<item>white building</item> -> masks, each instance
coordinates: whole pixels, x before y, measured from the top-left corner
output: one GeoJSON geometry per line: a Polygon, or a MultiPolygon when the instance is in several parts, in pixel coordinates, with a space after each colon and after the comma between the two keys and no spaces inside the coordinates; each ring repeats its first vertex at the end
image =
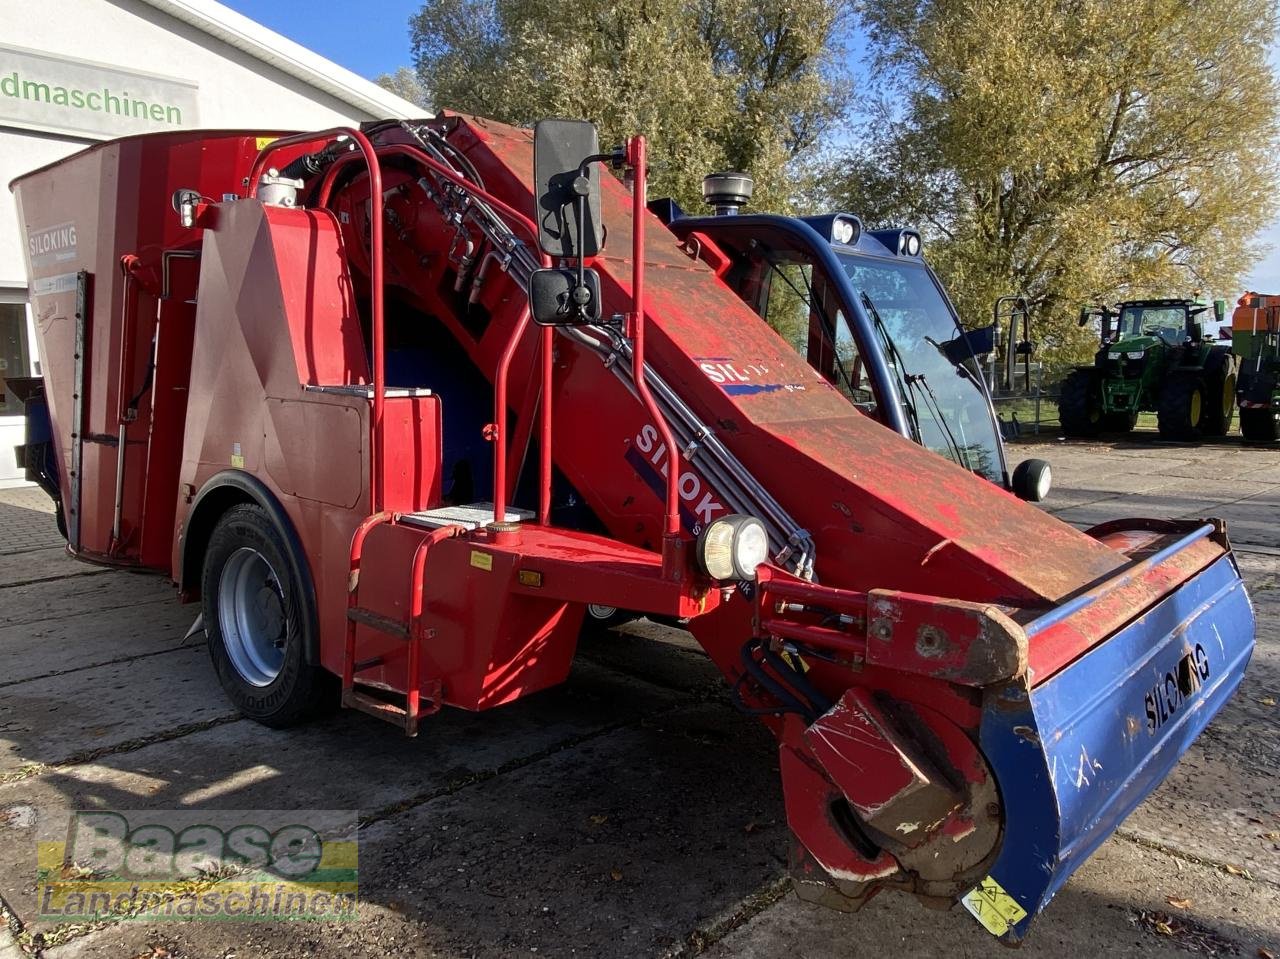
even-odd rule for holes
{"type": "MultiPolygon", "coordinates": [[[[0,0],[0,379],[40,374],[27,299],[23,246],[13,197],[7,186],[15,177],[82,149],[93,142],[136,133],[197,128],[319,129],[379,118],[421,116],[424,110],[211,0],[0,0]]],[[[20,482],[12,448],[23,441],[21,406],[9,391],[0,391],[0,487],[20,482]]]]}

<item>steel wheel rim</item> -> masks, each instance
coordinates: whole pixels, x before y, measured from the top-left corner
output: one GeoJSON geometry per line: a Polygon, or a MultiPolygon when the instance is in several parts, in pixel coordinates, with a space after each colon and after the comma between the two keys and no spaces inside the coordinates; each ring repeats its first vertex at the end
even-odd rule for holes
{"type": "Polygon", "coordinates": [[[588,604],[587,608],[588,614],[597,620],[606,620],[614,616],[618,612],[616,607],[599,604],[588,604]]]}
{"type": "Polygon", "coordinates": [[[246,682],[258,687],[268,686],[278,677],[283,666],[287,624],[283,593],[278,576],[264,556],[251,547],[240,547],[229,556],[218,580],[218,617],[223,643],[233,667],[246,682]]]}
{"type": "Polygon", "coordinates": [[[1190,422],[1193,427],[1199,423],[1201,417],[1202,405],[1200,390],[1196,390],[1192,392],[1190,404],[1190,422]]]}

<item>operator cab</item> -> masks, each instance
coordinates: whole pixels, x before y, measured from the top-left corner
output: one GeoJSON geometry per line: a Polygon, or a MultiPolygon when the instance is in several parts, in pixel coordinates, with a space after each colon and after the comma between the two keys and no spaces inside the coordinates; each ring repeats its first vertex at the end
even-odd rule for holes
{"type": "Polygon", "coordinates": [[[1187,339],[1199,339],[1199,324],[1193,318],[1208,309],[1208,305],[1186,300],[1172,301],[1146,301],[1121,303],[1116,332],[1121,340],[1145,336],[1154,336],[1170,344],[1180,344],[1187,339]]]}
{"type": "Polygon", "coordinates": [[[704,194],[719,215],[687,218],[671,200],[658,201],[652,205],[676,236],[696,247],[702,237],[712,241],[731,261],[721,278],[861,412],[989,480],[1034,501],[1044,498],[1049,486],[1048,464],[1032,460],[1010,477],[999,426],[977,356],[993,349],[993,330],[964,331],[938,279],[922,258],[920,234],[907,230],[865,231],[856,217],[840,214],[803,218],[736,212],[749,196],[742,174],[719,174],[705,178],[704,194]]]}

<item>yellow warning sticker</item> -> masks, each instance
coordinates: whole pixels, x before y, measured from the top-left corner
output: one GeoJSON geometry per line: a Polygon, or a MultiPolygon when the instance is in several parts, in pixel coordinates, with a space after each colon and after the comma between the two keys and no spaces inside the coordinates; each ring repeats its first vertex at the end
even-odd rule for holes
{"type": "Polygon", "coordinates": [[[794,669],[798,669],[802,673],[807,673],[810,668],[809,664],[798,653],[794,654],[784,649],[780,654],[782,659],[790,666],[794,669]]]}
{"type": "Polygon", "coordinates": [[[234,468],[244,468],[245,464],[245,460],[243,456],[238,454],[232,454],[230,458],[230,465],[234,468]]]}
{"type": "Polygon", "coordinates": [[[493,556],[478,550],[472,550],[470,557],[470,566],[487,571],[492,571],[493,565],[493,556]]]}
{"type": "Polygon", "coordinates": [[[961,903],[982,925],[987,931],[996,936],[1003,936],[1011,928],[1027,916],[1026,910],[993,878],[987,877],[975,888],[962,897],[961,903]]]}
{"type": "Polygon", "coordinates": [[[256,148],[260,151],[279,138],[273,137],[256,137],[256,148]]]}

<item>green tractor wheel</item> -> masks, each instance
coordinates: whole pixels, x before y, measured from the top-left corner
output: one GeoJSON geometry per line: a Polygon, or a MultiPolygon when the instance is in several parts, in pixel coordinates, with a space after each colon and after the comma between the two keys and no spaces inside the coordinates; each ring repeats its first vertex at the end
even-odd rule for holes
{"type": "Polygon", "coordinates": [[[1159,432],[1162,438],[1180,440],[1194,440],[1199,438],[1204,426],[1206,389],[1205,382],[1199,373],[1187,371],[1170,373],[1161,391],[1157,419],[1159,432]]]}
{"type": "Polygon", "coordinates": [[[1236,406],[1236,393],[1237,381],[1236,372],[1232,358],[1228,354],[1220,357],[1211,358],[1211,364],[1206,372],[1205,381],[1204,411],[1202,425],[1204,435],[1216,437],[1225,436],[1232,427],[1236,406]]]}
{"type": "Polygon", "coordinates": [[[1277,411],[1271,408],[1241,408],[1240,413],[1240,427],[1244,439],[1251,442],[1274,442],[1280,438],[1280,424],[1277,411]]]}
{"type": "Polygon", "coordinates": [[[1100,383],[1094,370],[1074,370],[1063,382],[1058,404],[1060,422],[1063,433],[1070,437],[1085,437],[1096,436],[1103,427],[1103,416],[1100,383]]]}

